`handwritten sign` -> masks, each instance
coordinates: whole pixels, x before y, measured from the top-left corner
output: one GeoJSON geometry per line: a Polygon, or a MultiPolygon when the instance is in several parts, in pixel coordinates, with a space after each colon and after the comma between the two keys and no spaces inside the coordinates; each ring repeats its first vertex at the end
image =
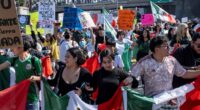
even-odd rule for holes
{"type": "Polygon", "coordinates": [[[53,29],[53,24],[55,20],[55,2],[50,0],[46,0],[44,1],[40,1],[39,4],[38,13],[39,11],[39,26],[42,28],[46,28],[53,29]]]}
{"type": "Polygon", "coordinates": [[[119,10],[118,23],[119,29],[124,30],[131,30],[133,28],[133,24],[135,16],[135,11],[131,10],[119,10]]]}
{"type": "Polygon", "coordinates": [[[91,16],[88,12],[83,12],[79,14],[79,19],[81,24],[83,28],[87,28],[96,27],[91,16]]]}
{"type": "Polygon", "coordinates": [[[63,26],[63,28],[75,29],[76,30],[82,30],[82,27],[80,21],[78,17],[78,13],[79,14],[84,11],[79,8],[73,8],[65,7],[64,10],[63,26]]]}
{"type": "Polygon", "coordinates": [[[15,5],[15,0],[0,0],[0,48],[10,48],[18,46],[22,46],[23,43],[22,40],[20,31],[19,26],[17,15],[17,11],[15,5]]]}
{"type": "Polygon", "coordinates": [[[142,20],[142,25],[145,26],[149,26],[154,24],[154,19],[152,14],[143,14],[141,18],[142,19],[141,22],[142,20]]]}

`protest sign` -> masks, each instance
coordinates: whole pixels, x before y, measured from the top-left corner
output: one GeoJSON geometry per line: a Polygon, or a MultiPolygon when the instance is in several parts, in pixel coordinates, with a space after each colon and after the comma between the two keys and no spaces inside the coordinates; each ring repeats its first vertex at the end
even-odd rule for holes
{"type": "Polygon", "coordinates": [[[51,32],[49,33],[53,34],[54,25],[53,24],[55,20],[55,2],[50,0],[47,1],[43,0],[39,2],[38,13],[39,11],[39,27],[44,28],[46,30],[51,30],[51,32]]]}
{"type": "MultiPolygon", "coordinates": [[[[39,28],[38,25],[38,20],[39,16],[38,18],[39,14],[38,12],[33,12],[31,13],[30,14],[30,23],[32,23],[33,29],[33,30],[35,33],[36,35],[37,33],[37,31],[41,33],[42,34],[44,34],[44,29],[43,28],[39,28]]],[[[31,35],[31,30],[29,25],[26,25],[26,33],[27,35],[31,35]]]]}
{"type": "Polygon", "coordinates": [[[106,18],[110,24],[112,23],[113,19],[113,15],[111,14],[98,14],[97,22],[95,23],[100,24],[104,24],[104,18],[105,16],[105,20],[106,18]]]}
{"type": "Polygon", "coordinates": [[[21,27],[25,28],[25,26],[30,24],[30,20],[29,9],[28,7],[19,7],[17,8],[18,12],[18,15],[19,23],[21,27]]]}
{"type": "Polygon", "coordinates": [[[182,23],[187,23],[188,21],[188,17],[183,17],[181,20],[182,23]]]}
{"type": "Polygon", "coordinates": [[[96,27],[94,23],[92,18],[88,12],[83,12],[81,13],[80,13],[78,17],[79,17],[80,22],[83,28],[87,28],[96,27]]]}
{"type": "Polygon", "coordinates": [[[141,20],[143,26],[150,26],[154,24],[154,19],[152,14],[143,14],[141,20]]]}
{"type": "Polygon", "coordinates": [[[131,10],[127,10],[129,9],[125,10],[119,10],[118,23],[119,29],[124,30],[131,30],[133,28],[133,24],[135,16],[135,11],[131,10]]]}
{"type": "Polygon", "coordinates": [[[79,8],[73,8],[65,7],[64,10],[63,26],[63,28],[75,29],[76,30],[82,30],[82,27],[80,21],[78,17],[78,13],[79,14],[84,11],[79,8]]]}
{"type": "Polygon", "coordinates": [[[17,11],[15,5],[15,0],[0,0],[1,1],[0,4],[0,48],[10,48],[20,46],[22,46],[23,42],[22,41],[19,25],[17,15],[17,11]]]}

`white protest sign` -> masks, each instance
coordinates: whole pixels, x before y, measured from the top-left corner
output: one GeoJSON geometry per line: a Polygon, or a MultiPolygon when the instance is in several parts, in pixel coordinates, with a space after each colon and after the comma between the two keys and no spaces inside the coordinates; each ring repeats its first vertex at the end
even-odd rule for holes
{"type": "Polygon", "coordinates": [[[94,22],[91,16],[88,12],[83,12],[79,14],[79,19],[81,24],[83,28],[87,28],[96,27],[94,22]]]}
{"type": "Polygon", "coordinates": [[[27,7],[18,7],[18,14],[21,15],[29,15],[29,8],[27,7]]]}
{"type": "Polygon", "coordinates": [[[39,4],[39,10],[38,8],[39,16],[39,26],[42,28],[49,28],[53,30],[53,23],[55,20],[55,2],[50,0],[50,1],[48,0],[44,0],[46,1],[40,1],[39,4]]]}
{"type": "Polygon", "coordinates": [[[187,23],[188,21],[188,17],[183,17],[181,20],[182,23],[187,23]]]}
{"type": "Polygon", "coordinates": [[[0,0],[0,48],[10,48],[15,47],[22,46],[23,42],[22,41],[21,35],[19,27],[18,19],[17,15],[17,11],[15,5],[15,0],[0,0]]]}
{"type": "Polygon", "coordinates": [[[109,23],[112,23],[113,19],[113,15],[111,14],[98,14],[97,24],[104,24],[104,15],[106,20],[107,19],[109,23]]]}

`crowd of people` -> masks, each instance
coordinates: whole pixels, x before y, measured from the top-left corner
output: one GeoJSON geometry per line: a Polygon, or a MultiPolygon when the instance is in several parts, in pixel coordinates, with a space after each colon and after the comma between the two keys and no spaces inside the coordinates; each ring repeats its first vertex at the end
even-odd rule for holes
{"type": "MultiPolygon", "coordinates": [[[[131,88],[137,88],[139,84],[139,76],[144,86],[144,94],[147,96],[154,96],[160,93],[194,81],[200,74],[200,33],[194,31],[193,28],[199,22],[193,21],[186,23],[177,22],[176,24],[163,23],[159,22],[152,26],[145,27],[138,22],[132,30],[128,31],[117,30],[116,40],[114,40],[110,34],[105,33],[105,29],[100,25],[95,28],[84,29],[81,31],[70,29],[60,29],[59,27],[53,35],[50,34],[42,35],[39,32],[35,33],[31,27],[32,31],[30,36],[26,35],[23,29],[21,30],[23,41],[23,47],[16,47],[9,49],[0,49],[0,69],[1,73],[0,77],[0,81],[4,80],[4,81],[10,82],[10,77],[7,73],[15,73],[14,83],[18,83],[23,80],[28,79],[32,81],[28,94],[26,110],[39,110],[39,99],[38,95],[40,90],[38,84],[42,79],[46,79],[54,92],[59,96],[66,95],[69,91],[73,91],[80,96],[82,100],[90,104],[100,104],[109,100],[115,93],[119,85],[129,86],[131,88]],[[99,55],[98,56],[100,66],[93,74],[86,68],[82,66],[86,61],[88,59],[95,55],[99,55]],[[46,56],[48,56],[51,60],[46,65],[52,69],[52,73],[45,75],[43,69],[45,65],[41,59],[46,56]],[[131,67],[127,68],[127,59],[130,63],[131,67]],[[98,91],[98,94],[94,99],[93,94],[98,91]],[[123,54],[128,51],[128,57],[123,54]],[[132,61],[136,58],[136,62],[132,61]]],[[[176,110],[176,101],[173,100],[165,104],[161,109],[165,109],[165,106],[172,105],[176,110]]],[[[5,86],[0,82],[0,91],[10,86],[9,83],[5,86]]]]}

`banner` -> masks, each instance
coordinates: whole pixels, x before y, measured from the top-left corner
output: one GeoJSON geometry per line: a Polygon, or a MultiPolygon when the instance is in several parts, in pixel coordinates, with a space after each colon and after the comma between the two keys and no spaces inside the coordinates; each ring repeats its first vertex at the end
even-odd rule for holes
{"type": "Polygon", "coordinates": [[[83,28],[87,28],[96,27],[94,23],[92,18],[88,12],[83,12],[78,15],[78,16],[81,24],[83,28]]]}
{"type": "Polygon", "coordinates": [[[78,13],[79,14],[84,11],[79,8],[73,8],[65,7],[64,10],[63,26],[63,28],[75,29],[76,30],[82,30],[82,27],[80,21],[78,17],[78,13]]]}
{"type": "Polygon", "coordinates": [[[150,26],[154,24],[154,19],[152,14],[146,14],[142,15],[141,21],[143,26],[150,26]]]}
{"type": "Polygon", "coordinates": [[[23,43],[22,40],[20,31],[19,26],[17,15],[15,4],[15,0],[2,0],[0,3],[0,48],[10,48],[15,47],[22,46],[23,43]]]}
{"type": "Polygon", "coordinates": [[[132,30],[133,26],[133,24],[135,16],[135,11],[131,10],[119,10],[118,23],[119,29],[124,30],[132,30]]]}
{"type": "Polygon", "coordinates": [[[40,0],[38,9],[39,15],[39,27],[43,28],[45,29],[45,33],[49,33],[53,34],[54,29],[55,13],[55,2],[50,0],[51,1],[47,0],[49,1],[41,1],[40,0]]]}

